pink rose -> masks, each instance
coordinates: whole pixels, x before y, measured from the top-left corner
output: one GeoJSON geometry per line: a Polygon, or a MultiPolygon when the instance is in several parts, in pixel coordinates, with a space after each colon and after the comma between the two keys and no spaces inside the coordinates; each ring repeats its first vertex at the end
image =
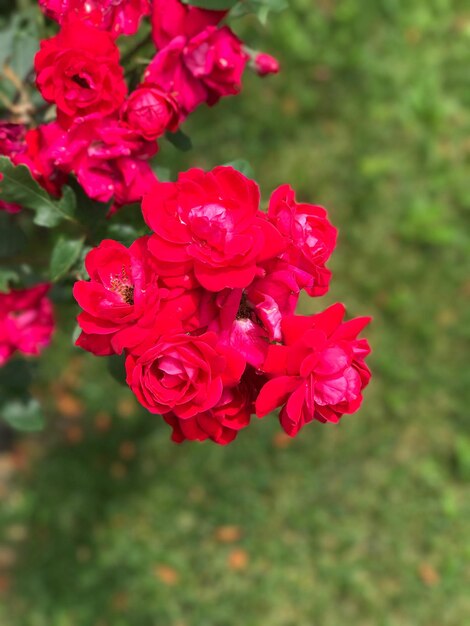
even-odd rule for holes
{"type": "Polygon", "coordinates": [[[32,288],[17,290],[12,290],[6,294],[0,293],[0,366],[4,365],[13,355],[17,351],[27,355],[39,355],[42,350],[49,345],[54,328],[54,324],[52,304],[46,295],[50,287],[50,284],[39,284],[32,288]]]}
{"type": "Polygon", "coordinates": [[[282,322],[284,345],[271,345],[262,370],[272,378],[262,388],[256,401],[256,414],[261,417],[281,406],[280,423],[288,435],[295,436],[304,425],[315,419],[321,422],[338,422],[343,414],[356,412],[362,403],[362,390],[370,381],[370,372],[364,361],[370,350],[368,342],[364,339],[357,339],[358,335],[371,320],[367,317],[354,319],[346,323],[342,322],[345,311],[343,304],[335,304],[323,312],[309,317],[297,316],[286,317],[282,322]]]}
{"type": "Polygon", "coordinates": [[[178,106],[175,99],[169,94],[154,85],[144,83],[134,90],[124,104],[121,113],[122,120],[129,125],[130,128],[144,137],[145,139],[150,141],[155,140],[159,137],[167,130],[173,132],[177,130],[180,116],[178,106]]]}

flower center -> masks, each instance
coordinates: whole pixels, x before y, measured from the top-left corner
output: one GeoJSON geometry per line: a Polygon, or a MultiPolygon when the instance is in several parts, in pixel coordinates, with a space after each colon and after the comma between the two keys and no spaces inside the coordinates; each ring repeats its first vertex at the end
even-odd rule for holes
{"type": "Polygon", "coordinates": [[[91,87],[90,86],[86,78],[83,77],[78,74],[76,74],[72,76],[72,81],[74,82],[81,87],[85,89],[89,89],[91,87]]]}
{"type": "Polygon", "coordinates": [[[256,311],[249,302],[246,296],[245,292],[243,292],[238,310],[236,316],[237,320],[247,319],[259,326],[263,326],[262,322],[258,316],[256,311]]]}
{"type": "Polygon", "coordinates": [[[119,294],[124,302],[129,305],[134,305],[134,286],[130,282],[128,278],[126,269],[123,265],[120,275],[116,275],[111,278],[110,284],[111,290],[119,294]]]}
{"type": "Polygon", "coordinates": [[[201,206],[195,207],[191,209],[188,215],[188,221],[195,239],[204,245],[207,244],[215,248],[222,248],[230,237],[233,229],[233,220],[225,207],[217,204],[208,204],[201,206]]]}
{"type": "Polygon", "coordinates": [[[236,315],[236,319],[243,319],[250,318],[254,312],[250,306],[247,300],[246,294],[243,292],[241,299],[238,311],[236,315]]]}

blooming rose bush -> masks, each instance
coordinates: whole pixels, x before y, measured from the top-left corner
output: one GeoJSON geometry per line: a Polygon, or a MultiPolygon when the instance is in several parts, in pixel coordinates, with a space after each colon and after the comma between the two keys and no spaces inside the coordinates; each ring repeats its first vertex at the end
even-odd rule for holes
{"type": "Polygon", "coordinates": [[[343,321],[344,309],[341,304],[309,317],[295,315],[301,291],[314,298],[327,293],[332,275],[326,265],[335,247],[337,234],[324,208],[296,200],[294,189],[284,184],[273,192],[266,211],[256,182],[230,166],[219,166],[207,172],[195,167],[173,178],[162,167],[159,145],[164,139],[185,150],[191,143],[183,131],[186,119],[201,105],[214,106],[221,98],[239,94],[247,68],[262,76],[279,73],[280,64],[272,55],[250,49],[230,27],[230,17],[237,0],[220,0],[215,11],[211,2],[170,0],[39,0],[38,6],[46,18],[44,36],[24,80],[7,64],[7,76],[18,93],[6,107],[8,114],[0,123],[0,226],[5,234],[0,239],[0,256],[9,260],[6,269],[0,269],[0,368],[16,355],[37,356],[49,343],[54,327],[52,304],[47,295],[52,281],[80,306],[77,346],[97,356],[125,359],[125,382],[143,407],[170,426],[174,442],[209,439],[219,444],[229,444],[254,416],[263,417],[279,407],[281,427],[292,437],[309,421],[334,422],[358,409],[371,374],[363,361],[370,350],[366,340],[357,337],[370,318],[343,321]],[[42,269],[23,263],[30,237],[37,227],[58,230],[50,256],[47,283],[42,269]],[[34,285],[25,289],[13,287],[14,283],[34,285]]]}
{"type": "Polygon", "coordinates": [[[231,167],[217,167],[209,173],[196,169],[180,174],[176,183],[156,183],[143,198],[142,212],[153,234],[137,239],[129,249],[110,239],[89,253],[86,262],[90,280],[77,282],[73,292],[83,310],[78,319],[82,332],[76,344],[97,355],[126,354],[127,383],[141,404],[152,413],[160,414],[173,429],[174,441],[210,439],[223,445],[233,440],[241,429],[248,427],[252,413],[262,417],[281,406],[280,422],[287,435],[294,436],[308,421],[338,422],[343,414],[355,412],[361,404],[363,388],[369,383],[370,373],[364,361],[370,350],[367,341],[357,337],[371,318],[359,318],[343,323],[344,307],[339,304],[311,317],[295,316],[295,309],[302,288],[311,296],[322,295],[328,288],[330,274],[325,266],[335,246],[336,232],[322,207],[296,202],[292,188],[283,185],[272,194],[267,214],[260,211],[260,194],[256,183],[231,167]]]}

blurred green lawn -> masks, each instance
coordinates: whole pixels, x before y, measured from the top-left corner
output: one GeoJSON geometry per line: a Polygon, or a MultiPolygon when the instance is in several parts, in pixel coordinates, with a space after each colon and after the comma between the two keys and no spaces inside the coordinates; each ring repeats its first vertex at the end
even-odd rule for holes
{"type": "Polygon", "coordinates": [[[40,388],[54,409],[46,435],[23,440],[13,462],[22,468],[8,479],[10,465],[0,462],[0,479],[10,484],[2,490],[0,560],[1,626],[462,626],[470,622],[469,525],[470,442],[468,421],[470,378],[467,364],[470,317],[466,302],[470,294],[467,171],[470,92],[466,90],[470,18],[460,0],[291,0],[291,10],[272,18],[265,32],[252,21],[243,26],[252,43],[280,56],[283,74],[264,81],[248,76],[243,95],[197,113],[186,126],[196,149],[182,157],[169,145],[162,149],[162,162],[180,170],[192,165],[208,167],[243,157],[252,163],[266,199],[275,186],[290,181],[302,200],[325,204],[340,232],[331,291],[326,298],[303,303],[304,311],[316,311],[337,300],[346,302],[350,316],[373,313],[371,366],[375,374],[361,411],[333,427],[312,423],[292,442],[281,438],[275,416],[257,421],[226,449],[209,444],[175,446],[168,441],[169,429],[154,417],[139,410],[129,393],[110,378],[104,362],[79,353],[69,345],[73,321],[67,318],[42,363],[40,388]]]}

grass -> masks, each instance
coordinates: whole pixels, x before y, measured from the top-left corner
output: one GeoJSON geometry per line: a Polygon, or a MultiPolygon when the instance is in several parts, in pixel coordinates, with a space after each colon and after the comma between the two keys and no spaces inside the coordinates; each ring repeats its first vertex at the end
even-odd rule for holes
{"type": "Polygon", "coordinates": [[[470,444],[468,414],[470,381],[465,361],[470,321],[464,298],[470,294],[465,158],[468,153],[468,99],[464,79],[469,23],[463,1],[378,0],[372,4],[348,0],[292,0],[290,10],[272,19],[267,33],[250,22],[244,26],[252,42],[280,55],[284,73],[263,82],[249,76],[243,95],[197,113],[186,126],[196,149],[182,157],[170,146],[162,148],[162,163],[170,162],[176,172],[194,164],[206,167],[243,157],[252,163],[265,198],[275,186],[289,181],[303,200],[325,204],[340,232],[331,291],[326,298],[303,304],[303,310],[316,311],[339,299],[347,304],[350,315],[374,314],[371,331],[373,380],[361,412],[333,428],[311,424],[292,442],[281,437],[275,416],[256,422],[229,447],[169,444],[167,427],[139,410],[126,390],[113,381],[102,361],[77,353],[70,345],[71,320],[66,323],[41,365],[41,386],[51,407],[50,426],[42,439],[24,439],[10,463],[17,467],[2,498],[0,557],[13,547],[15,564],[3,575],[4,602],[0,612],[0,626],[296,626],[462,626],[470,616],[468,592],[470,444]]]}

